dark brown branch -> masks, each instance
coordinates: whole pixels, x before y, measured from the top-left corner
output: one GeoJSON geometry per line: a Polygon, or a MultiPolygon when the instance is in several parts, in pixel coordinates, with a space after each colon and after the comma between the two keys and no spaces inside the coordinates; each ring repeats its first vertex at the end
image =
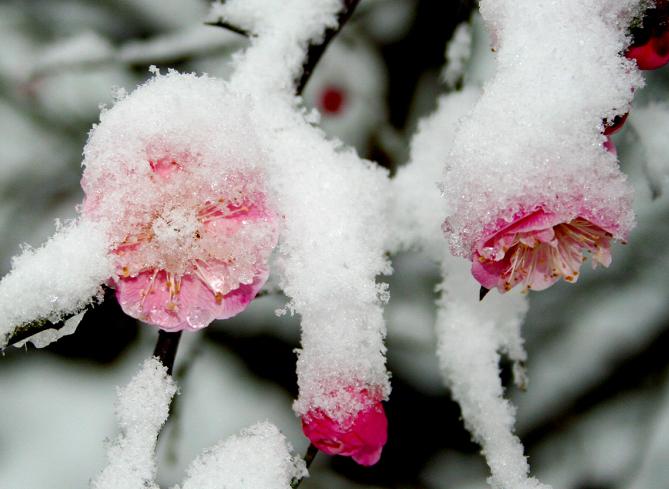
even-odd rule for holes
{"type": "Polygon", "coordinates": [[[313,44],[309,46],[307,54],[300,77],[296,84],[296,94],[301,95],[312,73],[325,51],[327,47],[332,40],[339,32],[352,15],[360,0],[342,0],[342,8],[337,17],[337,27],[329,28],[325,31],[322,41],[317,44],[313,44]]]}
{"type": "Polygon", "coordinates": [[[223,28],[243,36],[249,37],[251,33],[244,29],[234,25],[227,22],[222,19],[217,20],[219,21],[208,22],[204,22],[205,25],[223,28]]]}
{"type": "MultiPolygon", "coordinates": [[[[20,325],[11,332],[7,339],[7,346],[12,346],[34,335],[50,329],[58,330],[64,327],[66,321],[80,313],[81,311],[65,316],[62,320],[55,323],[42,318],[37,320],[20,325]]],[[[100,304],[108,299],[113,295],[113,291],[105,286],[104,288],[105,293],[103,301],[100,304]]],[[[99,304],[94,304],[93,308],[97,306],[99,304]]],[[[92,309],[88,309],[86,312],[90,311],[92,309]]]]}
{"type": "MultiPolygon", "coordinates": [[[[314,445],[310,443],[305,454],[304,458],[307,470],[310,466],[318,452],[318,449],[314,445]]],[[[291,482],[291,488],[296,489],[301,483],[304,479],[304,476],[291,482]]]]}
{"type": "Polygon", "coordinates": [[[158,359],[167,369],[167,374],[172,375],[174,363],[179,343],[182,333],[181,331],[175,332],[169,332],[161,330],[160,329],[157,342],[154,351],[153,356],[158,358],[158,359]]]}

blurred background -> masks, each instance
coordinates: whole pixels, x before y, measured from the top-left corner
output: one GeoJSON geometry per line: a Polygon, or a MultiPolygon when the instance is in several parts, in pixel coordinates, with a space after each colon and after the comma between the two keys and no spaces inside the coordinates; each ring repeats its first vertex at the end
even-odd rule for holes
{"type": "MultiPolygon", "coordinates": [[[[584,273],[577,285],[558,284],[542,294],[533,294],[525,328],[529,390],[520,393],[512,384],[509,365],[500,366],[509,397],[518,408],[517,431],[527,450],[534,475],[559,489],[669,489],[669,305],[664,288],[669,286],[669,199],[663,189],[669,163],[669,108],[663,104],[669,91],[669,68],[647,73],[647,86],[637,94],[630,120],[614,138],[623,168],[636,188],[638,225],[626,246],[617,246],[610,269],[584,273]]],[[[246,44],[244,36],[203,24],[209,8],[205,0],[3,0],[0,8],[0,270],[4,275],[24,242],[37,247],[55,231],[55,220],[72,218],[83,195],[79,187],[81,154],[89,130],[117,90],[129,91],[149,77],[148,65],[227,77],[232,53],[246,44]]],[[[419,119],[435,108],[437,96],[465,85],[482,85],[494,70],[494,59],[473,0],[363,0],[351,21],[327,51],[306,88],[304,103],[319,110],[324,131],[356,147],[360,154],[392,170],[406,162],[409,141],[419,119]],[[444,71],[446,47],[458,27],[459,44],[444,71]]],[[[105,441],[116,434],[114,414],[115,386],[124,385],[152,351],[158,332],[123,315],[113,299],[89,312],[76,332],[42,351],[29,347],[6,349],[0,360],[0,489],[83,489],[105,464],[105,441]]],[[[394,390],[387,406],[390,439],[379,465],[364,469],[348,459],[318,455],[303,489],[374,488],[450,489],[484,488],[488,470],[461,423],[459,409],[443,386],[434,350],[435,286],[440,280],[438,267],[417,252],[393,257],[395,273],[390,279],[391,300],[387,308],[389,366],[394,390]]],[[[181,481],[185,468],[203,449],[259,420],[268,419],[280,428],[301,454],[307,445],[290,405],[296,394],[295,350],[299,345],[299,318],[276,317],[273,312],[287,302],[280,294],[269,293],[236,318],[210,326],[202,333],[184,335],[174,370],[181,388],[172,417],[160,440],[160,483],[165,488],[181,481]]]]}

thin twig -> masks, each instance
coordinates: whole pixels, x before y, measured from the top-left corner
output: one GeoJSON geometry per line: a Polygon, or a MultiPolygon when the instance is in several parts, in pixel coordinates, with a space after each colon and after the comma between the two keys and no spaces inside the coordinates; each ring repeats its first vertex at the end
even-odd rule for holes
{"type": "Polygon", "coordinates": [[[172,375],[174,363],[179,343],[182,333],[181,331],[175,332],[169,332],[161,330],[160,329],[157,342],[154,351],[153,356],[157,357],[160,362],[167,368],[167,374],[172,375]]]}
{"type": "MultiPolygon", "coordinates": [[[[311,443],[310,443],[305,454],[304,459],[307,470],[310,466],[319,450],[311,443]]],[[[304,477],[291,481],[291,488],[296,489],[301,483],[304,479],[304,477]]]]}
{"type": "Polygon", "coordinates": [[[227,22],[222,19],[217,20],[219,21],[204,22],[204,26],[205,25],[223,28],[243,36],[248,37],[252,34],[244,29],[234,25],[227,22]]]}
{"type": "Polygon", "coordinates": [[[296,92],[298,96],[302,93],[314,69],[331,41],[339,32],[352,15],[360,0],[342,0],[342,8],[337,17],[337,26],[326,30],[324,34],[323,39],[319,44],[311,44],[308,49],[307,55],[303,65],[302,73],[296,84],[296,92]]]}
{"type": "MultiPolygon", "coordinates": [[[[7,346],[12,346],[34,335],[50,329],[59,330],[65,326],[66,321],[82,312],[80,311],[67,315],[57,322],[52,322],[43,318],[30,322],[19,325],[11,332],[7,338],[7,346]]],[[[95,304],[85,312],[86,313],[111,298],[113,291],[107,287],[103,287],[105,293],[104,298],[99,304],[95,304]]]]}

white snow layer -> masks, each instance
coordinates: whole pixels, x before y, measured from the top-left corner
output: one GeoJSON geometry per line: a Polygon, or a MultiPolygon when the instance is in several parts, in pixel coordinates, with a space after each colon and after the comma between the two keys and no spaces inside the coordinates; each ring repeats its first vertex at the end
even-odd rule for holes
{"type": "Polygon", "coordinates": [[[573,218],[584,211],[618,238],[623,238],[634,222],[630,206],[631,189],[618,167],[615,157],[603,149],[602,121],[627,112],[634,90],[642,85],[642,78],[632,62],[621,56],[627,43],[626,26],[639,0],[600,0],[589,2],[578,0],[483,0],[480,7],[497,51],[495,76],[485,87],[483,95],[472,112],[459,128],[453,148],[447,160],[444,187],[448,207],[446,229],[453,254],[469,257],[474,243],[486,235],[499,219],[509,219],[520,210],[529,211],[539,205],[573,218]]]}
{"type": "Polygon", "coordinates": [[[308,472],[302,459],[291,454],[292,448],[280,431],[270,422],[260,422],[227,439],[206,451],[193,462],[187,471],[188,475],[180,489],[290,489],[292,480],[308,476],[308,472]]]}
{"type": "Polygon", "coordinates": [[[92,483],[92,489],[160,489],[155,480],[156,473],[155,450],[159,430],[168,417],[171,400],[177,390],[176,384],[167,373],[167,369],[155,357],[145,361],[140,371],[127,386],[119,390],[116,412],[122,434],[109,446],[108,453],[109,464],[92,483]]]}
{"type": "Polygon", "coordinates": [[[231,0],[214,10],[228,21],[257,33],[250,46],[239,58],[229,87],[254,101],[249,114],[258,132],[259,144],[267,150],[266,171],[284,221],[274,273],[280,272],[279,284],[291,299],[287,309],[302,315],[302,343],[297,366],[300,397],[294,406],[300,415],[319,407],[334,417],[344,417],[360,409],[357,390],[372,387],[385,398],[389,392],[388,375],[385,368],[385,327],[381,306],[387,295],[385,288],[376,283],[376,275],[391,271],[384,255],[387,231],[385,201],[377,197],[389,193],[387,172],[370,162],[361,160],[354,151],[328,139],[306,120],[294,96],[294,84],[311,41],[319,39],[326,28],[336,25],[336,14],[341,6],[338,0],[294,0],[281,2],[231,0]]]}
{"type": "Polygon", "coordinates": [[[88,221],[81,220],[61,228],[45,245],[38,249],[25,248],[21,255],[14,258],[12,269],[0,282],[0,347],[5,347],[8,337],[17,327],[38,320],[57,322],[64,317],[77,313],[102,295],[101,285],[111,276],[112,268],[107,252],[107,244],[104,227],[88,221]]]}

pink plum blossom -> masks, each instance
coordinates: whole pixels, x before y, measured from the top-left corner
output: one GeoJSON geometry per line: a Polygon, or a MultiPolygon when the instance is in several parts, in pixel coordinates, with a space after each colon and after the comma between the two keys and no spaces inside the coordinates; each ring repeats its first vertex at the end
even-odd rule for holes
{"type": "MultiPolygon", "coordinates": [[[[266,282],[268,275],[268,258],[277,241],[277,216],[268,204],[261,173],[256,170],[235,169],[219,180],[201,171],[198,158],[187,153],[148,148],[144,173],[108,176],[110,180],[128,178],[128,183],[138,187],[149,197],[132,203],[116,214],[111,240],[117,276],[111,278],[110,283],[116,290],[116,297],[125,313],[166,331],[195,330],[205,327],[215,319],[226,319],[243,311],[266,282]]],[[[87,197],[82,208],[84,215],[95,218],[105,217],[106,207],[98,204],[105,189],[89,183],[85,173],[82,184],[87,197]]]]}
{"type": "Polygon", "coordinates": [[[592,255],[593,267],[599,264],[608,267],[611,262],[610,243],[614,236],[601,226],[582,216],[568,216],[552,212],[540,206],[528,212],[519,212],[511,222],[504,225],[476,244],[472,260],[472,275],[487,289],[497,288],[502,293],[521,283],[525,290],[544,290],[562,277],[566,282],[575,282],[578,278],[580,266],[585,259],[583,252],[588,250],[592,255]]]}
{"type": "Polygon", "coordinates": [[[376,464],[380,458],[383,447],[387,440],[387,420],[383,406],[377,396],[373,396],[368,390],[362,390],[359,395],[363,407],[355,413],[346,416],[342,419],[338,419],[334,414],[330,416],[319,408],[311,410],[302,417],[302,425],[305,436],[320,450],[329,455],[349,456],[360,465],[369,466],[376,464]]]}

